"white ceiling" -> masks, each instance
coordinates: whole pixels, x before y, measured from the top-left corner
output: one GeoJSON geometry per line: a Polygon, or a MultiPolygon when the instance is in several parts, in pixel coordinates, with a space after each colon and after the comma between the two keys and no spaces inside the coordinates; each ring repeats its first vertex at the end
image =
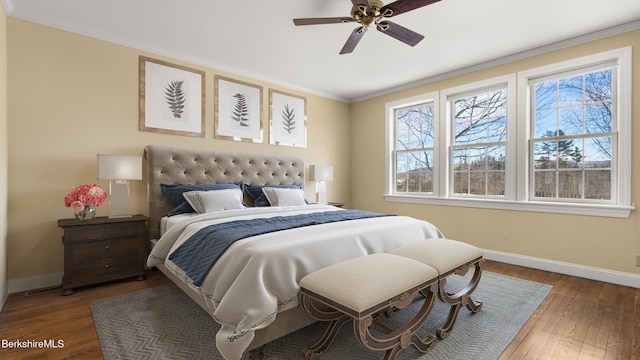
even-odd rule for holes
{"type": "Polygon", "coordinates": [[[358,100],[469,67],[606,29],[615,28],[604,33],[640,28],[640,0],[446,0],[393,17],[392,21],[424,35],[425,39],[414,48],[372,29],[368,31],[352,54],[342,55],[338,53],[356,24],[332,24],[295,27],[292,18],[349,16],[352,3],[348,0],[226,0],[1,0],[7,15],[201,65],[345,101],[358,100]]]}

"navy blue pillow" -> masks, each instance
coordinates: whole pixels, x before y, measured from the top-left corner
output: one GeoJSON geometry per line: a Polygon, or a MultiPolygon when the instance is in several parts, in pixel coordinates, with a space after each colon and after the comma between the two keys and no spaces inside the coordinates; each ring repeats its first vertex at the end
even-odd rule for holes
{"type": "Polygon", "coordinates": [[[297,184],[285,185],[254,185],[244,184],[244,190],[249,196],[253,201],[253,207],[267,207],[271,205],[268,200],[262,191],[263,186],[264,187],[285,188],[300,189],[301,185],[297,184]]]}
{"type": "Polygon", "coordinates": [[[186,202],[184,202],[173,209],[167,214],[168,217],[181,214],[190,213],[194,213],[195,211],[189,203],[185,201],[186,202]]]}
{"type": "Polygon", "coordinates": [[[207,191],[212,190],[235,189],[242,189],[242,182],[237,183],[207,184],[161,184],[161,190],[164,196],[176,207],[169,212],[168,216],[195,212],[195,211],[182,195],[184,192],[193,191],[207,191]]]}

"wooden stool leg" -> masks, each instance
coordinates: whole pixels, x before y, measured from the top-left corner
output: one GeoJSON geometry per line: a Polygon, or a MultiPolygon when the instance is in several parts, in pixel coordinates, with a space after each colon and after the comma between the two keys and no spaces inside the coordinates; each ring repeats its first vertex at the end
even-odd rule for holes
{"type": "Polygon", "coordinates": [[[482,308],[482,301],[476,301],[471,298],[471,294],[477,287],[482,274],[482,259],[473,264],[469,264],[454,272],[459,275],[465,275],[471,265],[475,267],[472,278],[465,288],[453,294],[447,293],[445,289],[446,282],[446,278],[440,279],[438,294],[439,299],[447,304],[451,305],[447,319],[444,325],[435,332],[439,339],[444,339],[449,335],[457,319],[458,314],[462,306],[464,306],[474,313],[477,313],[482,308]]]}
{"type": "MultiPolygon", "coordinates": [[[[413,319],[401,327],[389,333],[378,337],[371,334],[370,328],[373,324],[373,320],[371,315],[365,317],[361,319],[354,320],[354,329],[356,336],[362,344],[371,349],[377,351],[386,350],[384,360],[393,360],[401,350],[406,348],[410,345],[414,345],[418,350],[424,353],[431,349],[435,344],[435,337],[429,334],[426,339],[421,339],[416,333],[426,321],[430,314],[435,302],[435,295],[439,286],[435,282],[428,287],[420,292],[426,296],[424,302],[421,308],[413,319]]],[[[412,295],[417,295],[417,292],[412,295]]]]}
{"type": "Polygon", "coordinates": [[[338,332],[343,325],[351,319],[345,315],[336,320],[332,321],[330,325],[319,342],[309,348],[303,348],[303,356],[307,359],[314,359],[318,357],[328,349],[331,344],[335,339],[338,332]]]}
{"type": "Polygon", "coordinates": [[[326,351],[334,340],[340,328],[351,318],[339,311],[328,307],[320,307],[323,305],[314,302],[312,298],[301,292],[300,297],[300,305],[307,314],[318,320],[327,321],[332,321],[320,341],[311,347],[303,349],[303,356],[307,359],[312,359],[316,358],[326,351]]]}

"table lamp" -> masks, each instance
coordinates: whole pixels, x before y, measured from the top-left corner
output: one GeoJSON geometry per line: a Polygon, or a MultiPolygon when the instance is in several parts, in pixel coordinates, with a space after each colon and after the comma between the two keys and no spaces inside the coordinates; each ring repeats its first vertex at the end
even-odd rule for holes
{"type": "Polygon", "coordinates": [[[110,180],[109,192],[110,194],[110,218],[126,217],[130,217],[130,187],[129,180],[142,180],[142,156],[120,155],[98,154],[98,180],[110,180]]]}
{"type": "Polygon", "coordinates": [[[327,204],[326,181],[333,181],[333,166],[313,165],[309,165],[309,177],[311,181],[316,181],[316,202],[320,204],[327,204]]]}

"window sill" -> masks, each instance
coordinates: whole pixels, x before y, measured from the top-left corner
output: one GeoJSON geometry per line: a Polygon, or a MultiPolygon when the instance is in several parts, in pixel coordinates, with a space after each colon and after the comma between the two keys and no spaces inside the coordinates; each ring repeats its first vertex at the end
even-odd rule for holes
{"type": "Polygon", "coordinates": [[[504,200],[476,199],[444,198],[410,195],[386,194],[384,196],[386,201],[395,202],[451,206],[505,210],[538,212],[579,215],[621,218],[629,218],[631,210],[635,210],[635,206],[602,205],[592,204],[556,203],[537,202],[533,201],[524,202],[504,200]]]}

